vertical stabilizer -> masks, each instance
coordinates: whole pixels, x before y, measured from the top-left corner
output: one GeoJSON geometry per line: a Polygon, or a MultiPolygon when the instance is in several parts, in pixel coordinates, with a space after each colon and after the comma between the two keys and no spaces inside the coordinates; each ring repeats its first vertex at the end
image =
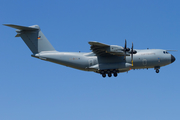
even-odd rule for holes
{"type": "Polygon", "coordinates": [[[35,25],[27,27],[23,26],[8,24],[3,24],[6,26],[13,27],[11,28],[16,28],[17,30],[16,29],[17,35],[14,37],[21,37],[26,44],[32,52],[34,54],[38,53],[42,51],[55,51],[54,47],[51,44],[47,39],[40,29],[38,25],[35,25]]]}

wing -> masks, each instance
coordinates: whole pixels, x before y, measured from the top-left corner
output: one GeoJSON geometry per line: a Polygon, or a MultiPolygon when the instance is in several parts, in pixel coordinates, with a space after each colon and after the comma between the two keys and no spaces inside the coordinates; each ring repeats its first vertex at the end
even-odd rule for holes
{"type": "Polygon", "coordinates": [[[114,45],[108,45],[103,43],[95,42],[89,42],[90,46],[91,44],[91,49],[96,55],[101,56],[108,56],[112,55],[119,56],[125,56],[125,54],[123,50],[124,48],[120,46],[114,45]]]}
{"type": "Polygon", "coordinates": [[[106,49],[111,46],[101,43],[97,42],[89,42],[90,46],[91,44],[91,49],[95,54],[100,56],[109,55],[108,53],[107,55],[106,49]]]}

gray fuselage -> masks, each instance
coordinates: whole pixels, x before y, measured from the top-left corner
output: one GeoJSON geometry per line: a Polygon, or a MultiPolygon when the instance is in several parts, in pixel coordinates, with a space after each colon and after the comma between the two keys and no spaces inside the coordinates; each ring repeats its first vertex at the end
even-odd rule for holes
{"type": "Polygon", "coordinates": [[[130,71],[128,70],[133,69],[154,68],[159,68],[161,67],[169,64],[172,63],[172,57],[174,57],[165,50],[157,49],[146,49],[144,50],[136,50],[137,52],[138,53],[133,55],[133,60],[134,64],[132,67],[131,60],[131,56],[125,56],[127,57],[121,56],[96,56],[93,52],[87,53],[66,52],[50,51],[43,52],[43,51],[37,54],[33,55],[33,57],[36,57],[40,59],[52,62],[70,67],[81,70],[88,71],[93,71],[99,73],[100,70],[116,69],[120,72],[130,71]]]}

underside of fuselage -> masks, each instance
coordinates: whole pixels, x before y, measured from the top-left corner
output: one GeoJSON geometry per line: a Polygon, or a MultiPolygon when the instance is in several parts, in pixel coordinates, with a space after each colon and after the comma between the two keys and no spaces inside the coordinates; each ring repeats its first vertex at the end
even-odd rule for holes
{"type": "Polygon", "coordinates": [[[137,49],[138,53],[134,55],[133,61],[133,65],[132,66],[131,60],[131,56],[97,56],[91,52],[92,53],[85,53],[59,52],[55,51],[51,52],[41,52],[37,54],[36,54],[32,56],[46,61],[47,61],[55,63],[69,67],[85,71],[92,71],[98,73],[103,75],[101,76],[105,76],[106,73],[108,76],[112,76],[109,74],[114,74],[115,78],[117,75],[117,73],[126,72],[132,69],[143,69],[154,68],[159,70],[160,68],[161,67],[167,65],[171,63],[171,55],[169,54],[166,55],[160,54],[162,51],[162,50],[138,50],[137,49]],[[157,51],[161,51],[161,52],[157,52],[157,51]]]}

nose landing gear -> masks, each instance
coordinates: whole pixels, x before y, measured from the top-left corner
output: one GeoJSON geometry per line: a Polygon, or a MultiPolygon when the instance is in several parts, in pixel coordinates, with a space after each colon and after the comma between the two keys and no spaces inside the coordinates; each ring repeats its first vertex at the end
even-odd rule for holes
{"type": "Polygon", "coordinates": [[[160,67],[158,66],[159,67],[154,67],[154,68],[156,71],[156,73],[160,73],[159,72],[160,67]]]}
{"type": "Polygon", "coordinates": [[[156,69],[156,73],[159,73],[159,69],[156,69]]]}

